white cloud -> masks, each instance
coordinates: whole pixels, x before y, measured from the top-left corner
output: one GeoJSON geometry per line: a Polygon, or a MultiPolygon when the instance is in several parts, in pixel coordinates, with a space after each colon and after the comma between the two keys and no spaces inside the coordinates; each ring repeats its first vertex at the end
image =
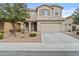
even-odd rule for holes
{"type": "Polygon", "coordinates": [[[76,8],[70,8],[72,9],[70,9],[65,10],[64,8],[63,13],[63,15],[61,16],[66,17],[71,16],[75,9],[76,8]]]}

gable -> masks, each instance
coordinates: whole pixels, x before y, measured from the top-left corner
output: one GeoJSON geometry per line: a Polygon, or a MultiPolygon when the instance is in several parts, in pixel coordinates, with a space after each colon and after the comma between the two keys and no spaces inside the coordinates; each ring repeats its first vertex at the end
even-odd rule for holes
{"type": "Polygon", "coordinates": [[[44,8],[48,8],[52,9],[52,7],[47,5],[42,5],[36,8],[37,9],[44,8]]]}

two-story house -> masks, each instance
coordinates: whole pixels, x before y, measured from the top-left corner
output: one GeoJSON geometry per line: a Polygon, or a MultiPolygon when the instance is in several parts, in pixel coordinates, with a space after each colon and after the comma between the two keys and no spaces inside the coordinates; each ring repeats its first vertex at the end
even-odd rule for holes
{"type": "MultiPolygon", "coordinates": [[[[26,22],[25,26],[22,25],[22,22],[21,25],[21,29],[24,27],[25,27],[26,32],[27,31],[31,31],[44,32],[56,32],[65,31],[65,22],[64,24],[65,21],[63,17],[62,18],[62,13],[63,7],[62,7],[58,5],[48,5],[44,4],[44,5],[39,6],[34,9],[28,9],[30,16],[31,16],[30,19],[27,19],[26,22]]],[[[5,29],[8,29],[7,28],[7,26],[5,26],[5,29]]],[[[10,29],[9,27],[8,31],[10,29]]],[[[6,31],[8,30],[6,30],[4,30],[6,31]]],[[[7,25],[7,24],[6,23],[6,25],[7,25]]],[[[10,25],[9,26],[10,28],[10,25]]]]}

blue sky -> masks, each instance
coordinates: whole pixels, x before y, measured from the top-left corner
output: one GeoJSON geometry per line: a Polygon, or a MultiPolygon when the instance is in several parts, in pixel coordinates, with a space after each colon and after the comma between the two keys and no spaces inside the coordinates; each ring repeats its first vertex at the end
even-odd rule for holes
{"type": "MultiPolygon", "coordinates": [[[[76,8],[79,8],[79,3],[56,3],[59,5],[63,7],[64,7],[63,12],[63,17],[66,17],[71,15],[76,8]]],[[[41,5],[43,3],[28,3],[28,7],[30,8],[34,8],[41,5]]],[[[50,4],[49,2],[48,4],[50,4]]]]}

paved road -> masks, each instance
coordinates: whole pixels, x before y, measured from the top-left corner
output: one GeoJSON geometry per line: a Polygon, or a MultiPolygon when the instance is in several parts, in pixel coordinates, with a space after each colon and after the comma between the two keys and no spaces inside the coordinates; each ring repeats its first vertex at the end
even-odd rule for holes
{"type": "Polygon", "coordinates": [[[5,51],[0,51],[0,56],[79,56],[79,52],[77,51],[70,51],[72,52],[68,51],[15,51],[17,52],[13,51],[7,51],[3,52],[5,51]]]}
{"type": "Polygon", "coordinates": [[[79,39],[77,39],[64,33],[43,33],[42,32],[41,37],[42,42],[40,43],[0,43],[0,51],[79,51],[79,39]]]}

